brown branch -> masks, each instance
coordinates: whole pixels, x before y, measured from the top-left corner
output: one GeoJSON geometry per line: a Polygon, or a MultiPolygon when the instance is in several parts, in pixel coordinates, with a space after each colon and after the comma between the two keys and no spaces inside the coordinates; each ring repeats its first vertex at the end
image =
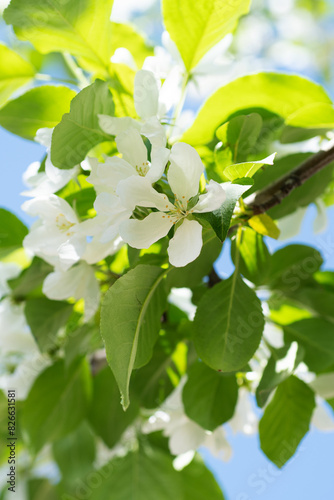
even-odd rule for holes
{"type": "Polygon", "coordinates": [[[251,202],[247,204],[247,208],[252,210],[253,215],[260,214],[265,212],[277,205],[295,189],[303,184],[322,169],[334,161],[334,147],[333,147],[327,151],[321,151],[312,156],[288,173],[273,183],[256,194],[255,198],[251,202]]]}

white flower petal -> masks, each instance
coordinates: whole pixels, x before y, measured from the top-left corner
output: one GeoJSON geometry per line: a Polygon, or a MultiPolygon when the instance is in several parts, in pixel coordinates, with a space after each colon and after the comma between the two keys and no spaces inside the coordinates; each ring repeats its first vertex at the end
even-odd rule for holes
{"type": "Polygon", "coordinates": [[[232,429],[234,433],[240,432],[249,435],[253,434],[257,432],[258,424],[258,418],[253,410],[249,392],[246,388],[240,388],[238,398],[236,409],[232,419],[228,422],[232,429]]]}
{"type": "Polygon", "coordinates": [[[137,70],[137,66],[133,57],[130,51],[124,47],[120,47],[115,50],[115,51],[113,55],[110,60],[113,63],[124,64],[134,70],[137,70]]]}
{"type": "Polygon", "coordinates": [[[320,396],[325,399],[330,399],[334,398],[334,373],[332,372],[320,374],[310,383],[311,388],[320,396]]]}
{"type": "Polygon", "coordinates": [[[167,235],[173,224],[170,218],[166,215],[160,212],[153,212],[144,219],[140,220],[131,219],[122,223],[120,226],[120,234],[124,241],[134,248],[143,249],[149,248],[155,242],[167,235]]]}
{"type": "Polygon", "coordinates": [[[116,156],[112,157],[106,157],[105,163],[99,163],[97,160],[92,162],[92,171],[90,175],[87,179],[88,182],[104,190],[102,191],[115,192],[117,186],[120,181],[132,175],[136,175],[136,171],[130,163],[121,158],[116,156]]]}
{"type": "Polygon", "coordinates": [[[151,117],[144,122],[141,128],[141,134],[148,138],[153,148],[165,148],[167,139],[165,129],[164,127],[156,117],[151,117]]]}
{"type": "Polygon", "coordinates": [[[99,114],[98,116],[100,128],[106,133],[110,135],[118,135],[122,133],[131,128],[135,129],[140,130],[140,125],[137,121],[132,118],[128,117],[112,117],[107,115],[99,114]]]}
{"type": "Polygon", "coordinates": [[[172,148],[170,158],[170,164],[168,172],[168,180],[173,192],[177,198],[181,199],[184,195],[187,201],[192,197],[198,194],[200,178],[204,170],[204,166],[196,150],[186,143],[177,143],[172,148]]]}
{"type": "Polygon", "coordinates": [[[54,166],[51,161],[50,154],[48,154],[45,161],[45,172],[47,176],[51,181],[60,185],[65,186],[72,178],[78,174],[79,170],[78,166],[76,166],[71,169],[60,169],[54,166]]]}
{"type": "Polygon", "coordinates": [[[46,128],[41,128],[37,130],[35,138],[35,141],[44,146],[48,149],[52,148],[51,147],[52,134],[54,129],[45,127],[46,128]]]}
{"type": "Polygon", "coordinates": [[[117,188],[117,194],[119,195],[122,205],[130,209],[134,209],[135,206],[154,208],[163,211],[171,211],[174,207],[169,201],[166,195],[157,192],[151,185],[150,181],[147,177],[133,176],[125,180],[120,182],[117,188]]]}
{"type": "Polygon", "coordinates": [[[197,213],[211,212],[215,210],[219,209],[226,199],[226,195],[224,190],[222,186],[216,182],[211,179],[207,187],[207,193],[199,196],[199,200],[195,207],[194,207],[193,211],[197,213]]]}
{"type": "Polygon", "coordinates": [[[53,225],[45,226],[47,225],[35,225],[26,236],[23,241],[23,245],[25,249],[31,252],[36,255],[42,254],[49,255],[56,255],[59,247],[69,239],[62,233],[57,231],[53,225]]]}
{"type": "Polygon", "coordinates": [[[201,445],[204,441],[206,436],[205,431],[197,424],[190,420],[189,421],[175,428],[173,432],[170,436],[169,442],[169,446],[170,452],[174,455],[179,455],[187,452],[193,450],[197,450],[201,445]]]}
{"type": "Polygon", "coordinates": [[[76,235],[68,241],[63,244],[58,248],[58,252],[60,268],[64,271],[68,269],[74,264],[79,261],[81,257],[85,251],[87,242],[86,241],[86,237],[82,236],[78,236],[76,235]]]}
{"type": "Polygon", "coordinates": [[[307,208],[297,208],[293,213],[282,218],[277,220],[276,222],[280,232],[279,240],[282,241],[293,238],[295,236],[300,232],[302,222],[306,213],[307,208]]]}
{"type": "Polygon", "coordinates": [[[170,71],[161,88],[159,95],[159,115],[162,119],[172,107],[177,105],[182,97],[182,81],[183,77],[181,68],[178,66],[174,66],[174,68],[170,71]]]}
{"type": "Polygon", "coordinates": [[[157,149],[152,149],[151,158],[151,165],[149,170],[147,174],[146,173],[146,178],[150,180],[151,183],[157,182],[161,178],[163,174],[170,155],[170,150],[166,148],[161,148],[157,149]]]}
{"type": "Polygon", "coordinates": [[[317,215],[313,223],[313,230],[315,234],[318,234],[325,231],[328,226],[327,208],[325,204],[321,198],[318,198],[315,203],[316,205],[317,211],[317,215]]]}
{"type": "Polygon", "coordinates": [[[134,94],[135,108],[138,114],[142,119],[146,119],[153,116],[157,116],[158,110],[159,89],[157,79],[152,72],[145,70],[141,70],[136,73],[135,77],[134,90],[134,94]]]}
{"type": "Polygon", "coordinates": [[[123,159],[129,163],[136,169],[136,166],[141,167],[146,164],[147,160],[147,150],[140,134],[138,130],[133,129],[129,129],[116,137],[116,141],[117,147],[119,152],[122,153],[123,159]]]}
{"type": "Polygon", "coordinates": [[[49,274],[44,281],[43,286],[43,293],[49,298],[53,300],[63,300],[72,297],[76,300],[83,298],[85,302],[85,321],[88,321],[95,313],[98,307],[100,296],[98,283],[93,270],[91,266],[84,262],[80,262],[78,265],[64,272],[58,271],[49,274]]]}
{"type": "Polygon", "coordinates": [[[331,408],[326,409],[324,401],[317,405],[312,416],[311,423],[319,430],[323,432],[334,432],[334,423],[333,412],[331,408]],[[331,413],[330,415],[329,410],[331,413]]]}
{"type": "Polygon", "coordinates": [[[169,242],[168,252],[170,263],[176,267],[182,267],[196,259],[199,255],[203,244],[202,237],[202,226],[196,221],[184,219],[180,227],[176,229],[174,237],[169,242]]]}
{"type": "Polygon", "coordinates": [[[74,211],[70,205],[63,199],[55,195],[48,196],[43,196],[29,200],[23,203],[22,208],[25,212],[32,216],[40,216],[43,220],[48,221],[54,221],[59,214],[62,214],[66,219],[68,221],[72,223],[77,223],[78,219],[74,211]]]}
{"type": "Polygon", "coordinates": [[[225,434],[223,427],[218,427],[215,431],[207,435],[203,444],[207,448],[209,449],[212,455],[224,461],[229,461],[232,455],[232,449],[230,445],[226,439],[225,434]]]}
{"type": "Polygon", "coordinates": [[[0,262],[0,300],[6,293],[10,292],[10,288],[8,284],[7,283],[8,280],[15,278],[20,274],[21,270],[20,266],[14,263],[6,263],[0,262]]]}
{"type": "Polygon", "coordinates": [[[95,236],[92,241],[87,244],[85,252],[82,257],[82,260],[84,260],[89,264],[93,264],[98,262],[102,260],[106,257],[115,254],[121,247],[124,243],[122,239],[119,237],[107,243],[101,243],[95,236]]]}

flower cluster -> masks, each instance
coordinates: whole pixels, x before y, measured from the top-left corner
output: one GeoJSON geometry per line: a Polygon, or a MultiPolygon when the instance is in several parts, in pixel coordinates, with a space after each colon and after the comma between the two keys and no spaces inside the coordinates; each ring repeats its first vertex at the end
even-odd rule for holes
{"type": "Polygon", "coordinates": [[[185,266],[199,256],[202,246],[202,226],[196,219],[196,214],[211,212],[221,207],[226,198],[226,187],[214,181],[205,182],[204,166],[197,151],[189,145],[181,142],[168,146],[166,129],[162,123],[173,104],[170,86],[167,79],[162,86],[153,72],[144,69],[136,72],[134,98],[138,119],[99,115],[100,128],[106,133],[114,136],[118,152],[115,156],[104,156],[102,161],[91,157],[70,170],[61,170],[52,164],[50,156],[52,129],[40,129],[35,139],[47,148],[44,171],[38,163],[31,164],[23,178],[30,189],[22,194],[31,198],[23,204],[23,209],[31,216],[38,217],[24,241],[24,245],[27,251],[42,258],[56,268],[44,282],[43,291],[50,299],[61,300],[71,297],[85,299],[85,320],[89,319],[97,309],[99,301],[99,288],[91,265],[118,251],[124,242],[136,249],[146,249],[166,235],[170,237],[168,251],[170,263],[177,267],[185,266]],[[81,221],[75,210],[67,201],[55,194],[80,173],[88,171],[87,182],[93,185],[97,195],[94,205],[95,216],[81,221]]]}

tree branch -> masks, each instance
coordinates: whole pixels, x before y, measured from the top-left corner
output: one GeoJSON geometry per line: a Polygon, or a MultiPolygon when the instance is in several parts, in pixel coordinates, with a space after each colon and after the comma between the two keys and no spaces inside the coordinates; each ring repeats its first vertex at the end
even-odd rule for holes
{"type": "Polygon", "coordinates": [[[276,181],[256,194],[254,200],[248,203],[246,199],[247,208],[252,209],[253,215],[260,214],[265,212],[277,205],[295,189],[303,184],[314,175],[329,164],[334,161],[334,147],[333,147],[327,151],[321,151],[315,154],[281,178],[276,181]]]}

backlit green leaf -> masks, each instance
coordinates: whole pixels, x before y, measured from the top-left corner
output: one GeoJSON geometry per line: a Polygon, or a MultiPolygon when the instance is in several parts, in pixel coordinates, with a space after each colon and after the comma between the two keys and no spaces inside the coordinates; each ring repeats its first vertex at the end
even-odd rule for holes
{"type": "Polygon", "coordinates": [[[96,80],[93,84],[82,90],[72,101],[70,111],[62,117],[61,123],[56,127],[52,136],[51,156],[53,164],[59,168],[68,169],[83,161],[86,155],[93,147],[110,138],[100,128],[98,122],[98,114],[104,114],[113,115],[114,109],[114,104],[113,99],[108,87],[108,83],[96,80]]]}
{"type": "Polygon", "coordinates": [[[279,467],[282,467],[294,454],[300,442],[309,429],[310,421],[315,405],[315,400],[313,391],[303,382],[292,375],[284,382],[280,384],[272,400],[266,408],[259,425],[259,431],[261,448],[268,458],[279,467]]]}
{"type": "Polygon", "coordinates": [[[195,5],[191,0],[163,0],[163,15],[166,28],[172,39],[176,44],[181,55],[186,68],[189,71],[194,68],[206,53],[226,35],[234,30],[240,17],[248,12],[250,4],[250,0],[236,0],[233,2],[224,2],[220,0],[197,0],[195,5]]]}
{"type": "Polygon", "coordinates": [[[102,305],[101,318],[101,334],[105,344],[108,362],[113,372],[122,396],[122,404],[125,410],[129,405],[129,384],[132,370],[146,364],[152,356],[153,348],[159,332],[161,316],[166,304],[166,294],[162,280],[166,271],[158,267],[139,265],[115,282],[106,295],[102,305]]]}
{"type": "Polygon", "coordinates": [[[216,370],[227,371],[233,371],[242,368],[251,358],[259,345],[264,325],[264,320],[260,301],[253,290],[246,285],[236,271],[231,277],[216,285],[205,293],[199,303],[195,318],[194,342],[198,355],[207,365],[216,370]]]}
{"type": "Polygon", "coordinates": [[[30,81],[34,77],[35,71],[34,67],[27,61],[14,51],[4,45],[0,44],[0,107],[8,99],[13,92],[30,81]]]}
{"type": "Polygon", "coordinates": [[[76,94],[74,91],[66,87],[42,86],[31,89],[21,96],[8,102],[0,111],[0,125],[9,131],[24,138],[33,140],[38,129],[46,127],[51,128],[56,126],[60,121],[64,113],[69,111],[71,101],[76,94]]]}

